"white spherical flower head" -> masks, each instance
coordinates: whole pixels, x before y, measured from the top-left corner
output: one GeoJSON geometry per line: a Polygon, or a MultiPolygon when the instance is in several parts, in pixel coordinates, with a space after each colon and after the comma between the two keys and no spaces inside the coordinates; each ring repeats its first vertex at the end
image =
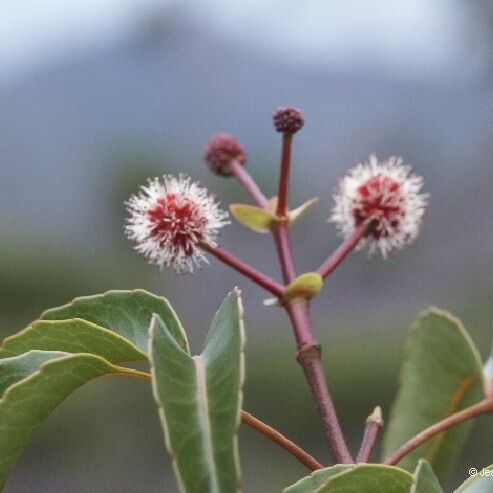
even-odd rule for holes
{"type": "Polygon", "coordinates": [[[338,189],[334,197],[334,205],[330,221],[335,223],[342,236],[347,237],[361,224],[371,225],[370,229],[359,245],[360,249],[364,244],[369,246],[370,254],[380,253],[384,258],[393,250],[402,248],[414,241],[418,236],[422,219],[429,195],[420,193],[423,185],[423,178],[411,173],[411,167],[403,164],[401,158],[393,157],[379,163],[375,155],[371,155],[368,163],[360,164],[353,168],[340,180],[338,189]]]}
{"type": "Polygon", "coordinates": [[[200,244],[204,243],[215,246],[220,228],[228,224],[228,213],[221,209],[214,195],[210,194],[207,189],[183,175],[176,176],[164,175],[162,182],[157,178],[150,180],[147,186],[142,186],[140,192],[132,196],[125,204],[130,214],[125,229],[128,237],[136,242],[135,249],[146,256],[152,264],[157,265],[161,270],[164,266],[171,267],[178,273],[193,272],[194,266],[200,266],[203,262],[208,263],[200,244]]]}

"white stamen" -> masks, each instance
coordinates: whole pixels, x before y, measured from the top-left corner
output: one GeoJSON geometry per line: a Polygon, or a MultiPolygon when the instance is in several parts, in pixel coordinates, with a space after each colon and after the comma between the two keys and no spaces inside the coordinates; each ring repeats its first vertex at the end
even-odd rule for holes
{"type": "Polygon", "coordinates": [[[162,270],[164,266],[173,268],[177,273],[193,272],[193,267],[209,262],[199,244],[201,241],[216,247],[216,241],[220,228],[228,224],[228,213],[220,208],[215,196],[209,193],[207,189],[183,175],[176,176],[164,175],[162,182],[157,178],[150,180],[147,186],[142,186],[140,191],[125,203],[130,214],[125,229],[128,237],[136,242],[135,249],[147,257],[151,263],[156,265],[162,270]],[[166,205],[170,204],[169,195],[175,195],[175,206],[165,212],[171,215],[161,215],[157,220],[150,213],[160,206],[160,201],[166,205]],[[188,205],[191,207],[193,212],[189,217],[179,217],[178,208],[188,205]],[[159,224],[167,228],[161,227],[156,233],[156,229],[159,224]],[[183,241],[177,241],[178,236],[183,241]]]}
{"type": "Polygon", "coordinates": [[[368,163],[360,164],[353,168],[340,180],[337,192],[333,195],[334,205],[329,221],[335,223],[340,234],[344,237],[348,237],[358,224],[357,217],[361,216],[366,222],[376,221],[375,231],[379,234],[370,233],[360,242],[358,249],[368,244],[370,255],[380,252],[384,258],[393,250],[402,248],[413,242],[418,236],[423,216],[428,200],[428,195],[419,193],[423,185],[422,177],[410,173],[412,167],[402,164],[402,158],[392,157],[385,161],[379,163],[375,155],[371,155],[368,163]],[[368,196],[363,196],[360,188],[375,178],[381,178],[380,188],[367,187],[368,196]],[[378,199],[383,206],[380,210],[377,204],[369,214],[365,206],[378,199]],[[398,191],[394,191],[389,188],[391,183],[399,185],[398,191]],[[391,214],[385,207],[392,207],[396,212],[391,214]],[[392,218],[387,217],[392,214],[392,218]]]}

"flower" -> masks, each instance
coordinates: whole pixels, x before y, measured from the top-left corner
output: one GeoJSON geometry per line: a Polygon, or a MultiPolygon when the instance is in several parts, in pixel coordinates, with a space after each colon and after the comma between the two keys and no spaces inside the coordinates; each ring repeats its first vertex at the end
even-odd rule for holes
{"type": "Polygon", "coordinates": [[[243,167],[247,161],[247,154],[244,147],[233,135],[222,133],[214,136],[208,143],[205,150],[204,159],[212,172],[218,175],[226,177],[233,175],[232,164],[233,160],[243,167]]]}
{"type": "Polygon", "coordinates": [[[411,167],[403,164],[401,158],[391,157],[386,161],[378,162],[376,156],[371,155],[368,163],[360,164],[353,168],[340,180],[338,189],[333,198],[334,206],[329,221],[335,223],[342,236],[347,238],[360,224],[368,224],[369,231],[359,245],[360,248],[367,244],[371,255],[379,251],[384,258],[393,250],[402,248],[413,242],[418,236],[422,219],[428,200],[428,194],[420,194],[423,184],[423,178],[411,173],[411,167]]]}
{"type": "Polygon", "coordinates": [[[147,186],[142,186],[140,192],[132,196],[125,204],[130,215],[125,228],[128,237],[136,242],[135,249],[147,257],[151,263],[157,265],[161,271],[164,266],[171,267],[178,273],[193,272],[194,265],[199,266],[203,262],[208,263],[200,244],[203,243],[216,246],[216,240],[220,228],[228,224],[228,213],[221,209],[214,195],[210,194],[208,190],[196,182],[192,182],[191,178],[180,174],[180,176],[164,175],[162,182],[158,178],[150,179],[147,186]]]}

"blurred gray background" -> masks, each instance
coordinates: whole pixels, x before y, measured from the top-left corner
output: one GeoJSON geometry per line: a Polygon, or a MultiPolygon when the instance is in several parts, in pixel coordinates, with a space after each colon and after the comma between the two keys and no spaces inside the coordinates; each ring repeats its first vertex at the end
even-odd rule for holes
{"type": "MultiPolygon", "coordinates": [[[[185,171],[217,193],[224,205],[249,199],[236,182],[212,176],[202,162],[203,147],[211,135],[222,130],[236,134],[249,149],[249,169],[269,196],[276,193],[280,140],[271,125],[271,114],[278,106],[295,105],[303,110],[307,123],[295,139],[292,206],[318,194],[320,205],[293,232],[299,269],[313,270],[339,242],[327,221],[332,190],[345,170],[375,153],[382,158],[399,154],[424,177],[431,201],[418,243],[388,260],[368,260],[364,253],[355,254],[335,274],[314,306],[318,334],[339,413],[356,451],[366,415],[379,403],[387,414],[395,392],[407,329],[419,311],[432,303],[461,317],[485,356],[491,351],[493,304],[493,229],[489,213],[493,208],[493,4],[486,0],[375,0],[327,1],[236,0],[159,1],[155,0],[2,0],[0,9],[0,334],[2,338],[24,327],[47,307],[63,304],[73,297],[107,290],[141,287],[169,298],[182,318],[198,353],[213,314],[227,291],[237,284],[243,289],[248,329],[246,408],[300,442],[323,461],[329,461],[312,402],[294,358],[295,347],[283,312],[260,305],[267,295],[215,261],[195,275],[179,277],[170,272],[159,273],[134,252],[123,234],[124,201],[149,176],[185,171]]],[[[144,383],[114,379],[90,383],[68,399],[47,421],[13,472],[6,492],[177,492],[149,389],[144,383]]],[[[245,492],[277,492],[306,473],[303,467],[250,430],[240,430],[245,492]]],[[[251,234],[235,223],[223,232],[221,244],[270,274],[280,277],[270,237],[251,234]]],[[[493,463],[491,421],[480,419],[449,483],[454,485],[467,475],[467,469],[493,463]]]]}

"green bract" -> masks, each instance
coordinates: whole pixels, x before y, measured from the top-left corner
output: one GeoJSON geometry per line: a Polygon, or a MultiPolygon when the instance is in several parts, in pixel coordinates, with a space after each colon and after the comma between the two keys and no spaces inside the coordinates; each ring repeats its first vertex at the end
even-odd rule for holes
{"type": "Polygon", "coordinates": [[[277,223],[277,218],[275,214],[260,207],[244,204],[230,204],[230,212],[237,221],[244,226],[254,231],[261,233],[267,233],[271,231],[277,223]]]}

